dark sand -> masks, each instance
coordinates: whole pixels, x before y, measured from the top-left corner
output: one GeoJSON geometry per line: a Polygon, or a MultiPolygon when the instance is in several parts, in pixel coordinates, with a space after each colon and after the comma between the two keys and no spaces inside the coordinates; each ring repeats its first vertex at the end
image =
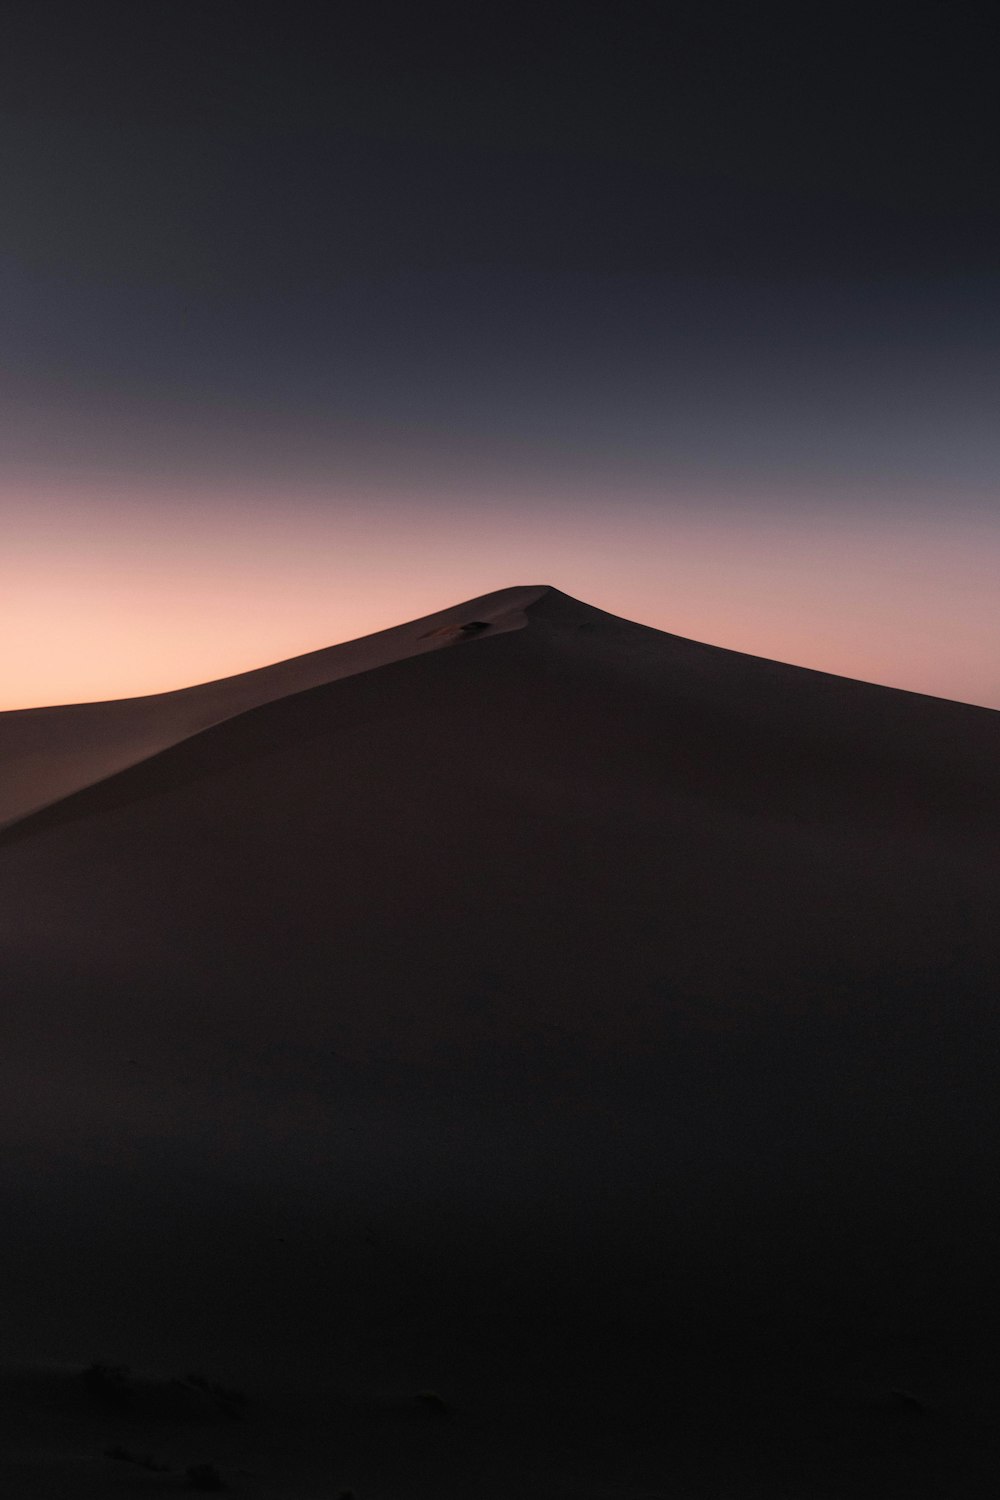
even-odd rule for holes
{"type": "Polygon", "coordinates": [[[151,699],[0,715],[0,989],[0,1281],[4,1498],[186,1494],[188,1465],[215,1463],[233,1494],[270,1500],[317,1500],[352,1490],[360,1500],[603,1500],[995,1496],[1000,1488],[1000,1244],[998,1178],[1000,714],[743,657],[639,627],[539,587],[506,591],[380,635],[229,680],[151,699]]]}

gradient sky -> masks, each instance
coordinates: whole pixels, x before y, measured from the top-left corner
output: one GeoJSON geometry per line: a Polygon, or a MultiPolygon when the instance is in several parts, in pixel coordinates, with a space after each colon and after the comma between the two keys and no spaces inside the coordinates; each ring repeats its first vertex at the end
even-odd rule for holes
{"type": "Polygon", "coordinates": [[[203,681],[347,638],[513,583],[550,582],[599,606],[698,639],[862,678],[1000,707],[1000,628],[998,118],[990,49],[969,13],[948,7],[677,4],[443,5],[34,4],[10,6],[0,66],[2,404],[0,420],[0,708],[123,696],[203,681]]]}

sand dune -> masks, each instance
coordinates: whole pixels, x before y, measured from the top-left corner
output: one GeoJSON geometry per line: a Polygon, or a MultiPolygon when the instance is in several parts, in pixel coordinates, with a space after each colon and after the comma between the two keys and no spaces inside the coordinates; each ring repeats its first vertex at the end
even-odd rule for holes
{"type": "Polygon", "coordinates": [[[993,1494],[998,1471],[993,1364],[1000,1325],[995,1198],[1000,715],[713,649],[613,618],[548,588],[508,590],[381,635],[181,694],[0,717],[1,766],[12,766],[0,843],[2,1076],[6,1411],[16,1415],[7,1480],[21,1494],[151,1494],[211,1460],[236,1492],[266,1496],[761,1496],[993,1494]],[[249,1392],[253,1416],[200,1419],[157,1408],[155,1393],[191,1369],[249,1392]],[[95,1360],[134,1368],[122,1394],[77,1374],[95,1360]],[[104,1457],[101,1443],[170,1460],[164,1474],[104,1457]]]}
{"type": "Polygon", "coordinates": [[[219,681],[141,698],[0,713],[0,826],[127,767],[227,718],[276,699],[441,647],[469,632],[469,623],[485,625],[492,634],[521,626],[524,606],[544,591],[540,587],[504,590],[370,636],[219,681]]]}

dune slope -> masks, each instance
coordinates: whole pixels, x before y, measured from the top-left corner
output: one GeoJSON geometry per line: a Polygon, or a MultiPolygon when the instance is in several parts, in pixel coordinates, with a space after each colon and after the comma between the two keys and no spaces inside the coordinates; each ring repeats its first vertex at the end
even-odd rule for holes
{"type": "Polygon", "coordinates": [[[0,713],[0,827],[248,709],[285,696],[449,644],[457,633],[474,621],[495,633],[521,626],[523,606],[544,591],[538,588],[508,589],[363,638],[218,681],[140,698],[0,713]]]}
{"type": "MultiPolygon", "coordinates": [[[[246,1493],[309,1496],[339,1482],[363,1495],[743,1495],[936,1494],[959,1473],[963,1494],[989,1493],[997,1472],[992,1368],[1000,1311],[995,1283],[996,1013],[1000,715],[723,652],[615,619],[548,589],[509,590],[364,642],[201,689],[207,723],[180,693],[159,700],[153,737],[134,736],[127,703],[54,716],[60,771],[0,834],[3,1174],[10,1407],[36,1436],[11,1449],[24,1494],[73,1492],[110,1494],[78,1388],[62,1425],[38,1416],[40,1371],[104,1359],[162,1373],[207,1367],[259,1394],[261,1418],[212,1438],[246,1493]]],[[[128,1430],[187,1452],[181,1428],[143,1408],[128,1430]]]]}

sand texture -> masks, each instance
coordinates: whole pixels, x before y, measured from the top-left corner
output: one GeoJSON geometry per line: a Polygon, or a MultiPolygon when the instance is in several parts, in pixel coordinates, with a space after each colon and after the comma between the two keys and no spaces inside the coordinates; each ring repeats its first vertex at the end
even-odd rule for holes
{"type": "Polygon", "coordinates": [[[542,587],[507,590],[375,636],[224,681],[151,698],[0,715],[0,1342],[1,1494],[22,1497],[169,1496],[213,1487],[264,1500],[475,1500],[722,1500],[995,1495],[1000,1485],[998,1106],[1000,939],[1000,714],[750,658],[642,628],[542,587]]]}

